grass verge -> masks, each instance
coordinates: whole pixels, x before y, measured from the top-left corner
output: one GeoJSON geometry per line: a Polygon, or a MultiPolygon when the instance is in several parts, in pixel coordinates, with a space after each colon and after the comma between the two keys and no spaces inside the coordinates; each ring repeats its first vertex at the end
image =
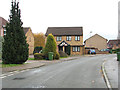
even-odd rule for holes
{"type": "Polygon", "coordinates": [[[23,65],[28,63],[20,64],[4,64],[0,63],[0,68],[13,67],[23,65]]]}
{"type": "Polygon", "coordinates": [[[69,57],[60,57],[60,59],[67,58],[69,57]]]}
{"type": "Polygon", "coordinates": [[[36,60],[33,58],[28,58],[28,60],[36,60]]]}
{"type": "Polygon", "coordinates": [[[24,64],[0,64],[1,69],[2,68],[9,67],[19,66],[24,64]]]}

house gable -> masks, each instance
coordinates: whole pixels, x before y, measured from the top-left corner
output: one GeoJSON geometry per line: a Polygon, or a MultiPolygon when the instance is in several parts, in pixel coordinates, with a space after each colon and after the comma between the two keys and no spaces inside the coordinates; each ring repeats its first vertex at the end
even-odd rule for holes
{"type": "Polygon", "coordinates": [[[98,50],[105,49],[107,48],[107,39],[106,39],[103,37],[97,34],[96,34],[91,37],[87,39],[86,39],[84,43],[85,43],[85,47],[92,47],[100,49],[98,50]]]}
{"type": "Polygon", "coordinates": [[[97,34],[94,35],[84,41],[84,43],[88,40],[92,38],[96,37],[96,36],[106,40],[107,42],[108,40],[107,39],[97,34]]]}
{"type": "Polygon", "coordinates": [[[25,36],[28,38],[26,38],[28,45],[29,43],[29,54],[33,54],[34,48],[34,36],[32,32],[31,28],[27,27],[22,28],[24,29],[25,36]]]}

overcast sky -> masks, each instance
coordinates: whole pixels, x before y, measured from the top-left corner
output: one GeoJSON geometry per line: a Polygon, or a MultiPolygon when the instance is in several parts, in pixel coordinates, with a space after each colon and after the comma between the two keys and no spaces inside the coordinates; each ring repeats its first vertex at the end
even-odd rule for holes
{"type": "MultiPolygon", "coordinates": [[[[96,33],[104,37],[109,40],[110,39],[116,39],[118,34],[118,1],[120,0],[19,0],[20,4],[21,13],[21,17],[23,22],[23,26],[26,27],[31,27],[33,33],[37,33],[41,32],[45,33],[47,29],[47,27],[76,27],[74,26],[81,27],[82,25],[83,29],[84,35],[84,40],[90,37],[90,31],[92,31],[92,35],[96,34],[96,33]]],[[[11,6],[11,1],[13,0],[0,0],[0,16],[8,20],[9,18],[11,6]]]]}

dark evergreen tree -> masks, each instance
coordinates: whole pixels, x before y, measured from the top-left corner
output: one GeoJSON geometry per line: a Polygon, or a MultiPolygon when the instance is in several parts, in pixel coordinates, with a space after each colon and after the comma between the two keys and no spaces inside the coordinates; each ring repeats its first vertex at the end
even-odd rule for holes
{"type": "Polygon", "coordinates": [[[2,53],[2,60],[4,64],[22,64],[27,61],[29,53],[27,52],[29,51],[28,47],[29,45],[27,44],[25,35],[23,29],[22,24],[23,24],[21,20],[21,12],[19,8],[19,2],[16,2],[16,0],[14,1],[12,1],[11,7],[12,5],[11,13],[9,17],[10,17],[9,22],[8,24],[7,22],[6,29],[6,36],[5,34],[4,39],[2,53]]]}

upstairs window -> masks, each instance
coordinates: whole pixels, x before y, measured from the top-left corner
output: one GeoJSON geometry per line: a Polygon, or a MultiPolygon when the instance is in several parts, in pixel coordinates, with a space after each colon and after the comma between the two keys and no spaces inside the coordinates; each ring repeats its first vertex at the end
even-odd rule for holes
{"type": "Polygon", "coordinates": [[[71,41],[71,36],[67,36],[66,40],[69,41],[71,41]]]}
{"type": "Polygon", "coordinates": [[[75,36],[75,41],[80,41],[80,36],[75,36]]]}
{"type": "Polygon", "coordinates": [[[6,35],[6,29],[5,25],[2,26],[3,30],[3,35],[6,35]]]}
{"type": "Polygon", "coordinates": [[[6,29],[4,27],[4,31],[3,32],[5,36],[6,34],[6,29]]]}
{"type": "Polygon", "coordinates": [[[61,36],[57,36],[57,41],[61,41],[62,39],[62,37],[61,36]]]}

